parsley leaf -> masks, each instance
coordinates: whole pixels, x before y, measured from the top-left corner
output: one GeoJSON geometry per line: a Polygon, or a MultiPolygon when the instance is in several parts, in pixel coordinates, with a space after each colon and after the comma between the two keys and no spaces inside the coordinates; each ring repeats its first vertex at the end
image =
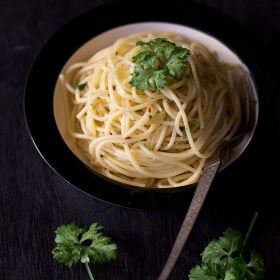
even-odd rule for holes
{"type": "Polygon", "coordinates": [[[183,139],[187,139],[187,134],[185,129],[183,129],[182,132],[182,137],[183,139]]]}
{"type": "Polygon", "coordinates": [[[173,52],[169,59],[169,60],[166,64],[166,68],[167,68],[170,75],[176,79],[180,79],[182,72],[186,65],[186,59],[189,54],[189,52],[187,49],[183,48],[178,48],[177,50],[173,52]]]}
{"type": "Polygon", "coordinates": [[[77,227],[75,224],[71,224],[67,225],[64,225],[60,227],[56,230],[56,236],[55,240],[56,246],[52,252],[54,256],[54,257],[58,262],[63,263],[69,267],[71,267],[73,264],[78,262],[80,258],[79,241],[79,235],[86,231],[84,230],[86,229],[77,227]]]}
{"type": "Polygon", "coordinates": [[[80,91],[84,90],[85,86],[86,88],[87,83],[82,83],[77,85],[76,84],[76,89],[78,89],[80,91]]]}
{"type": "Polygon", "coordinates": [[[90,226],[88,230],[81,228],[74,224],[63,225],[57,228],[56,233],[55,241],[56,245],[52,252],[54,259],[63,264],[69,267],[76,263],[80,261],[86,265],[86,268],[89,275],[90,279],[94,279],[88,265],[90,263],[101,263],[108,262],[112,260],[116,259],[117,252],[117,248],[116,244],[112,243],[110,238],[104,235],[101,231],[103,227],[98,224],[99,223],[95,223],[90,226]]]}
{"type": "Polygon", "coordinates": [[[249,263],[247,264],[247,268],[246,275],[248,279],[251,279],[260,280],[264,278],[264,264],[263,259],[260,255],[253,251],[252,253],[251,251],[251,259],[249,263]]]}
{"type": "Polygon", "coordinates": [[[240,232],[237,231],[232,229],[229,229],[224,232],[224,236],[220,237],[218,240],[214,240],[209,243],[202,254],[202,261],[205,263],[209,262],[214,263],[220,264],[227,263],[231,261],[233,257],[233,254],[240,251],[241,250],[242,242],[241,236],[240,232]]]}
{"type": "Polygon", "coordinates": [[[166,72],[164,69],[157,71],[153,71],[149,69],[145,70],[142,65],[136,65],[132,74],[132,76],[131,85],[139,89],[144,91],[148,89],[150,87],[154,89],[158,88],[162,88],[165,86],[166,82],[166,72]]]}
{"type": "Polygon", "coordinates": [[[198,265],[191,270],[190,280],[216,280],[217,272],[217,270],[216,265],[210,264],[204,264],[200,266],[198,265]]]}
{"type": "MultiPolygon", "coordinates": [[[[197,120],[192,118],[192,120],[191,118],[188,122],[190,130],[191,131],[194,129],[198,122],[197,121],[197,120]]],[[[182,133],[182,137],[184,140],[187,139],[187,133],[185,129],[185,127],[180,127],[180,129],[182,133]]]]}
{"type": "Polygon", "coordinates": [[[189,127],[191,131],[197,126],[198,122],[198,120],[194,118],[192,118],[188,120],[189,127]]]}
{"type": "Polygon", "coordinates": [[[182,75],[187,63],[187,58],[190,54],[190,51],[187,49],[179,46],[163,38],[157,38],[148,42],[144,42],[140,41],[135,44],[141,48],[138,54],[133,57],[132,60],[136,64],[134,69],[130,83],[133,86],[143,91],[149,89],[156,90],[160,88],[164,88],[170,81],[175,80],[179,80],[182,76],[182,75]]]}
{"type": "Polygon", "coordinates": [[[244,254],[244,250],[249,236],[256,221],[258,214],[255,213],[244,239],[242,237],[239,231],[233,229],[229,229],[224,232],[223,236],[216,240],[211,241],[202,253],[202,264],[198,265],[191,269],[189,276],[189,280],[260,280],[264,279],[264,263],[262,257],[255,252],[251,252],[251,257],[249,261],[246,261],[244,254]]]}
{"type": "Polygon", "coordinates": [[[145,143],[144,142],[144,147],[150,151],[154,150],[153,149],[152,147],[145,143]]]}

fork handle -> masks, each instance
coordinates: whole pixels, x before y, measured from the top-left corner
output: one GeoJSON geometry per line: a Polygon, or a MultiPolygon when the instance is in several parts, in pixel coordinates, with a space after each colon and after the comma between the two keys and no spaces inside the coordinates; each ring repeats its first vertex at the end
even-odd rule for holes
{"type": "Polygon", "coordinates": [[[195,222],[204,202],[213,180],[218,170],[222,160],[217,160],[208,166],[204,169],[199,181],[195,192],[188,210],[180,229],[175,242],[164,267],[160,275],[157,280],[167,280],[169,277],[177,261],[180,256],[186,242],[192,229],[195,222]]]}

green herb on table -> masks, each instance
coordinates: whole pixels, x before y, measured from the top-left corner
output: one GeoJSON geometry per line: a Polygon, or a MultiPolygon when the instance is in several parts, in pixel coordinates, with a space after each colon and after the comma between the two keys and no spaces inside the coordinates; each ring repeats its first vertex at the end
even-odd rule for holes
{"type": "Polygon", "coordinates": [[[86,86],[86,83],[80,83],[82,84],[78,84],[76,87],[76,89],[78,89],[80,91],[84,90],[86,86]]]}
{"type": "Polygon", "coordinates": [[[189,280],[260,280],[264,279],[264,265],[263,258],[258,254],[252,251],[248,262],[247,255],[244,251],[250,235],[258,215],[256,212],[251,222],[247,233],[243,239],[239,231],[232,229],[228,229],[224,232],[223,236],[216,240],[211,241],[202,253],[202,264],[191,269],[189,276],[189,280]]]}
{"type": "Polygon", "coordinates": [[[146,42],[139,41],[135,44],[141,48],[138,54],[131,59],[136,65],[132,74],[132,78],[130,82],[131,85],[141,90],[146,90],[148,89],[157,90],[164,87],[173,81],[181,79],[187,64],[187,59],[190,54],[190,50],[179,46],[163,38],[156,38],[156,39],[146,42]]]}
{"type": "Polygon", "coordinates": [[[109,237],[105,236],[102,232],[103,227],[97,223],[93,223],[89,228],[90,229],[81,228],[74,224],[63,225],[57,228],[56,233],[55,241],[56,245],[52,252],[54,259],[63,264],[69,267],[78,262],[84,263],[90,280],[94,279],[88,263],[97,263],[101,264],[116,259],[117,253],[117,245],[113,243],[109,237]]]}

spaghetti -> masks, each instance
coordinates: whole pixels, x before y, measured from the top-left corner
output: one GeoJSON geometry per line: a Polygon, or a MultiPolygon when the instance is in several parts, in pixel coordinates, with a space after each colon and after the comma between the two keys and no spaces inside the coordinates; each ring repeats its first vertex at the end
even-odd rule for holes
{"type": "Polygon", "coordinates": [[[60,85],[68,99],[71,110],[68,126],[68,132],[73,140],[88,163],[93,169],[116,181],[131,185],[145,187],[175,187],[189,185],[197,182],[207,161],[226,138],[232,137],[240,126],[241,118],[239,94],[240,89],[235,80],[235,74],[243,71],[241,66],[220,62],[215,54],[211,52],[203,45],[197,42],[191,42],[175,34],[159,32],[138,34],[118,40],[111,46],[101,50],[86,61],[73,64],[60,75],[60,85]],[[153,91],[148,89],[144,91],[132,87],[130,83],[131,75],[135,66],[132,59],[140,49],[135,43],[140,40],[146,42],[156,38],[164,38],[181,46],[189,49],[191,54],[182,79],[169,86],[153,91]]]}

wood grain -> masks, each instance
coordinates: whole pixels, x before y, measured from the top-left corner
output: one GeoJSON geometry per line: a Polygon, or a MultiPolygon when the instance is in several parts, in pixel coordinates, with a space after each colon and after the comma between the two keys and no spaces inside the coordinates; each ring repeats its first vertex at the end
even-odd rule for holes
{"type": "MultiPolygon", "coordinates": [[[[93,268],[97,280],[132,280],[155,280],[165,262],[186,211],[146,212],[128,210],[101,203],[74,189],[63,181],[43,162],[29,138],[24,122],[22,105],[24,82],[32,61],[44,43],[56,30],[70,19],[88,9],[105,2],[89,0],[80,1],[70,0],[29,1],[3,0],[0,12],[0,92],[1,96],[0,109],[0,238],[0,278],[4,280],[23,279],[86,279],[85,269],[80,266],[69,269],[52,260],[51,251],[53,246],[54,232],[57,226],[70,222],[85,226],[95,221],[104,225],[105,231],[119,246],[119,255],[116,262],[93,268]]],[[[211,238],[218,237],[229,225],[244,231],[255,209],[259,211],[260,217],[249,245],[264,254],[267,271],[267,279],[279,279],[280,249],[280,196],[274,181],[279,172],[273,164],[279,156],[279,134],[279,114],[277,110],[279,106],[279,97],[276,91],[266,98],[270,109],[265,118],[267,125],[259,127],[258,138],[254,140],[244,155],[231,167],[218,177],[215,186],[211,191],[192,233],[187,247],[171,278],[180,280],[187,279],[188,270],[199,261],[201,250],[211,238]],[[228,183],[225,187],[221,183],[225,177],[228,183]],[[249,168],[248,164],[253,164],[255,168],[249,168]]],[[[266,42],[269,52],[263,52],[268,56],[267,71],[271,71],[272,78],[279,56],[280,10],[279,1],[270,0],[264,1],[213,1],[202,0],[195,1],[218,9],[247,26],[266,42]]],[[[232,34],[238,39],[239,34],[232,34]]]]}

